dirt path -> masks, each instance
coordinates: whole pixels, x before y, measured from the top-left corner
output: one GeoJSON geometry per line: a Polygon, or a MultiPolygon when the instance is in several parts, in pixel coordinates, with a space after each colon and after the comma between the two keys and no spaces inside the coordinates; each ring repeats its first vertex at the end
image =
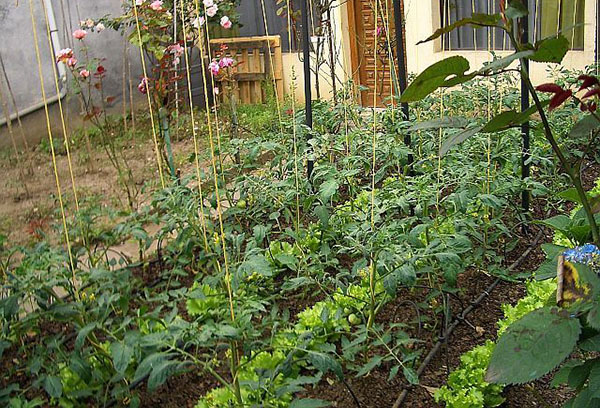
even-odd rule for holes
{"type": "MultiPolygon", "coordinates": [[[[38,146],[32,154],[31,166],[25,165],[25,183],[12,155],[4,151],[0,163],[0,170],[4,176],[0,186],[0,233],[8,236],[9,245],[14,245],[38,242],[45,236],[55,243],[57,238],[51,227],[54,222],[59,220],[57,192],[51,155],[38,146]],[[34,172],[29,171],[30,166],[34,172]]],[[[108,160],[105,152],[99,148],[93,149],[91,161],[87,159],[87,150],[83,147],[71,152],[75,183],[80,203],[90,198],[96,197],[100,205],[120,209],[127,209],[127,203],[123,188],[119,185],[117,172],[108,160]]],[[[136,185],[140,192],[137,203],[142,203],[159,183],[159,179],[152,141],[137,141],[135,146],[129,142],[122,147],[122,152],[130,165],[136,185]],[[151,187],[142,191],[144,185],[151,187]]],[[[74,211],[73,191],[66,153],[57,156],[57,165],[63,197],[68,213],[74,211]]],[[[175,161],[184,174],[190,171],[192,166],[187,159],[193,152],[193,142],[187,139],[174,143],[175,161]]]]}

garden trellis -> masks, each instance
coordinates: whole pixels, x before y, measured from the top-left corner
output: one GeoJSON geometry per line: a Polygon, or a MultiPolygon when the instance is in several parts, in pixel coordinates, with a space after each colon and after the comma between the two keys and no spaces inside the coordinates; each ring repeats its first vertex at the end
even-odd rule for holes
{"type": "Polygon", "coordinates": [[[17,129],[25,138],[32,120],[10,111],[22,111],[19,86],[1,58],[0,103],[10,136],[7,177],[0,208],[12,211],[0,225],[0,358],[5,369],[0,381],[0,405],[185,406],[220,408],[236,406],[321,407],[334,402],[339,406],[476,406],[529,403],[530,394],[517,387],[505,395],[504,386],[514,382],[530,382],[543,399],[597,404],[599,398],[592,393],[600,363],[585,353],[599,351],[598,212],[600,189],[598,150],[600,85],[596,54],[590,59],[591,32],[580,28],[597,5],[581,0],[465,0],[430,2],[391,0],[256,0],[257,36],[239,36],[239,0],[126,0],[109,14],[80,15],[79,2],[69,3],[55,25],[51,0],[28,0],[26,6],[42,102],[45,139],[32,151],[20,151],[17,129]],[[544,375],[560,366],[555,383],[567,378],[574,394],[552,392],[544,375]],[[556,352],[542,359],[529,347],[525,333],[556,352]],[[97,44],[105,36],[118,45],[106,56],[97,44]],[[79,24],[69,28],[69,6],[76,8],[79,24]],[[586,361],[567,360],[573,351],[586,361]],[[560,303],[551,299],[558,287],[560,303]],[[514,372],[518,361],[526,373],[514,372]],[[442,365],[453,373],[439,375],[442,365]]]}

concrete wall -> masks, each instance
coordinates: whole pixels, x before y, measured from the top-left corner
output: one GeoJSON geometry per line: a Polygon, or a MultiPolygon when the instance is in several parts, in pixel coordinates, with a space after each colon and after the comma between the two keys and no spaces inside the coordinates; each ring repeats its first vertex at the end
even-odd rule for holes
{"type": "MultiPolygon", "coordinates": [[[[108,14],[119,14],[121,1],[109,0],[51,0],[55,15],[62,48],[73,48],[80,56],[81,46],[87,45],[90,57],[104,58],[103,65],[107,70],[105,85],[105,94],[116,97],[112,108],[118,112],[122,103],[122,77],[125,39],[118,33],[108,29],[100,33],[89,33],[84,43],[74,40],[70,33],[79,27],[79,22],[88,18],[97,19],[108,14]]],[[[0,54],[4,62],[7,76],[20,111],[43,102],[33,36],[29,0],[13,1],[3,0],[0,5],[0,54]]],[[[57,94],[55,86],[53,69],[54,59],[49,49],[45,18],[41,0],[32,0],[34,18],[42,64],[43,80],[47,98],[51,98],[57,94]]],[[[23,120],[29,140],[34,144],[47,135],[45,117],[42,110],[25,116],[23,120]]],[[[75,97],[68,97],[63,100],[69,121],[72,125],[80,124],[79,103],[75,97]]],[[[133,81],[136,86],[141,75],[139,49],[132,47],[129,51],[133,81]]],[[[57,134],[61,133],[56,106],[51,106],[52,127],[57,134]]],[[[9,145],[9,136],[4,125],[0,130],[0,149],[9,145]]],[[[0,82],[7,97],[8,93],[0,68],[0,82]]],[[[71,85],[67,82],[59,85],[68,89],[71,85]]],[[[5,115],[0,106],[0,118],[4,119],[5,115]]],[[[9,106],[11,115],[14,110],[9,106]]],[[[138,98],[137,92],[133,94],[138,98]]]]}

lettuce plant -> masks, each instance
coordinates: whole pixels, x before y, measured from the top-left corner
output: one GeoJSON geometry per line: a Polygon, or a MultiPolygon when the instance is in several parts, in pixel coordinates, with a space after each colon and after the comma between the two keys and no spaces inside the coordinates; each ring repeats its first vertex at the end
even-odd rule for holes
{"type": "MultiPolygon", "coordinates": [[[[504,400],[501,394],[504,388],[502,384],[491,384],[485,380],[486,371],[496,344],[489,340],[482,345],[476,347],[461,356],[459,367],[449,375],[447,384],[442,387],[434,395],[436,402],[444,402],[448,408],[474,408],[495,407],[501,405],[504,400]]],[[[505,317],[497,322],[499,334],[503,333],[510,325],[529,313],[545,306],[556,290],[556,282],[552,280],[540,281],[533,280],[526,283],[527,295],[518,301],[516,305],[504,304],[502,308],[505,317]]]]}

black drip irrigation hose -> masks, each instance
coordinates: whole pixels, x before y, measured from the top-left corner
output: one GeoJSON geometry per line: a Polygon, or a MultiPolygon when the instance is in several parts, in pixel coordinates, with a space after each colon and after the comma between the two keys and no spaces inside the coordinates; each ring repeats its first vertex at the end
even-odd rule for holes
{"type": "MultiPolygon", "coordinates": [[[[474,310],[493,290],[503,279],[498,278],[482,292],[448,327],[443,336],[438,339],[438,341],[430,351],[417,370],[417,375],[420,376],[448,338],[460,323],[466,320],[466,316],[474,310]]],[[[540,230],[532,243],[516,261],[508,267],[507,271],[511,271],[519,266],[536,246],[543,234],[543,230],[540,230]]],[[[350,393],[355,404],[359,408],[361,408],[360,401],[346,380],[342,380],[344,385],[350,393]]],[[[392,408],[399,408],[409,392],[409,388],[404,388],[392,408]]],[[[130,384],[129,389],[131,391],[138,387],[148,378],[149,374],[140,378],[130,384]]],[[[116,405],[118,401],[112,398],[105,406],[112,407],[116,405]]],[[[176,342],[178,348],[183,347],[184,343],[182,339],[176,342]]]]}
{"type": "MultiPolygon", "coordinates": [[[[491,284],[458,316],[454,320],[432,348],[422,362],[417,370],[417,376],[421,375],[435,356],[446,342],[449,337],[460,324],[462,322],[466,320],[466,316],[476,309],[486,297],[488,297],[493,290],[502,280],[502,278],[498,278],[491,284]]],[[[543,234],[543,230],[540,230],[532,243],[515,262],[508,267],[509,272],[514,270],[524,261],[529,254],[537,245],[543,234]]],[[[412,387],[403,387],[403,388],[392,408],[400,408],[412,387]]]]}

